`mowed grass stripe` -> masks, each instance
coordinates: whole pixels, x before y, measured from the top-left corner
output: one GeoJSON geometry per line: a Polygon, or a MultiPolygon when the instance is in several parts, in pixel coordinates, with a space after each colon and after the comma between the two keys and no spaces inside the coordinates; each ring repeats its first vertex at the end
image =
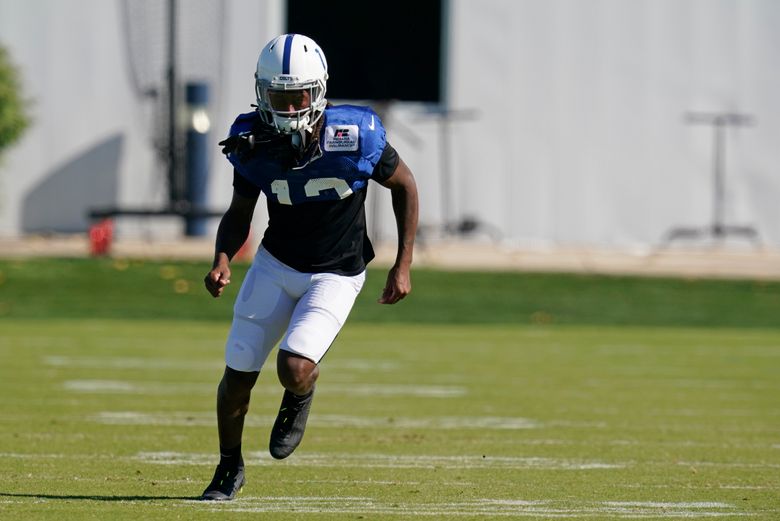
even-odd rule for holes
{"type": "MultiPolygon", "coordinates": [[[[210,393],[211,389],[206,390],[201,383],[155,383],[147,382],[141,383],[124,380],[79,379],[64,381],[62,390],[79,393],[118,394],[184,394],[208,391],[210,393]]],[[[335,384],[326,386],[318,395],[325,393],[330,394],[350,395],[355,393],[370,394],[377,397],[394,396],[407,396],[431,398],[451,399],[464,396],[468,392],[463,387],[451,386],[395,385],[385,384],[370,384],[357,382],[353,384],[335,384]]],[[[253,391],[256,394],[278,394],[278,387],[257,386],[253,391]]]]}
{"type": "Polygon", "coordinates": [[[486,498],[468,501],[458,501],[443,505],[437,503],[427,504],[385,503],[369,497],[346,497],[342,498],[289,496],[291,497],[252,497],[242,498],[227,506],[211,507],[214,512],[240,512],[253,513],[294,511],[304,514],[340,514],[344,515],[362,513],[409,518],[425,518],[433,516],[472,516],[488,518],[502,517],[577,518],[619,518],[632,519],[636,518],[663,519],[686,518],[736,517],[750,515],[735,511],[735,506],[727,503],[717,502],[617,502],[607,501],[576,505],[546,501],[500,500],[486,498]]]}

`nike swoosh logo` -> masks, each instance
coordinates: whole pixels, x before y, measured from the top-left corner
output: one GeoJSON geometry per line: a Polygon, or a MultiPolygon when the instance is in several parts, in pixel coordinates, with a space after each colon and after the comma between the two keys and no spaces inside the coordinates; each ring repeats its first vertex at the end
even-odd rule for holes
{"type": "Polygon", "coordinates": [[[371,121],[368,127],[371,130],[375,130],[374,116],[372,114],[371,119],[371,121]]]}

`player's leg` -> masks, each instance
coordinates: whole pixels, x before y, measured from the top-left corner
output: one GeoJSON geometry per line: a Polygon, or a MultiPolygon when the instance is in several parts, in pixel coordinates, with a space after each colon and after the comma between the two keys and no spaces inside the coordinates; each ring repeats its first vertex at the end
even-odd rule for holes
{"type": "Polygon", "coordinates": [[[318,274],[311,277],[308,288],[298,302],[293,313],[287,333],[280,344],[277,359],[277,371],[280,381],[285,389],[278,416],[272,429],[269,447],[272,456],[279,459],[289,456],[299,444],[302,439],[312,401],[316,381],[319,375],[319,364],[345,322],[365,279],[365,273],[352,277],[329,274],[318,274]]]}
{"type": "Polygon", "coordinates": [[[248,411],[251,391],[259,375],[258,371],[246,372],[238,371],[226,366],[222,379],[218,387],[217,398],[217,409],[218,431],[222,463],[240,463],[243,467],[243,461],[240,449],[245,416],[248,411]]]}
{"type": "Polygon", "coordinates": [[[272,266],[268,266],[258,254],[243,283],[234,307],[234,318],[225,348],[226,369],[217,391],[217,418],[220,447],[220,461],[211,482],[202,495],[203,499],[220,500],[233,499],[244,483],[244,465],[241,449],[244,419],[248,411],[251,391],[270,352],[279,340],[287,327],[295,302],[278,283],[280,279],[274,274],[272,266]]]}
{"type": "Polygon", "coordinates": [[[250,394],[259,374],[257,371],[249,372],[236,371],[227,366],[218,387],[217,396],[217,417],[220,451],[220,461],[215,471],[213,478],[200,497],[205,500],[232,500],[245,483],[244,472],[244,463],[241,451],[241,441],[244,423],[244,418],[248,410],[250,394]]]}

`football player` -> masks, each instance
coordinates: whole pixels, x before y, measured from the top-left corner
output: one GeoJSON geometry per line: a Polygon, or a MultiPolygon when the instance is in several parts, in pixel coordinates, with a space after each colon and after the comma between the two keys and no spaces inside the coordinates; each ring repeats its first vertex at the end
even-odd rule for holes
{"type": "Polygon", "coordinates": [[[370,108],[350,105],[333,106],[326,101],[327,62],[324,52],[311,38],[298,34],[285,34],[272,39],[259,54],[255,78],[257,104],[254,111],[238,116],[221,146],[234,169],[232,202],[219,223],[213,265],[204,282],[212,297],[219,297],[231,280],[230,261],[247,239],[256,202],[263,192],[270,217],[260,246],[235,300],[233,320],[225,348],[226,367],[217,392],[218,431],[221,457],[212,481],[201,495],[206,500],[232,500],[244,483],[244,463],[241,452],[243,427],[252,389],[271,350],[278,344],[277,373],[284,392],[276,420],[271,431],[269,449],[275,459],[287,458],[301,442],[319,374],[319,364],[344,323],[365,280],[366,265],[375,255],[367,235],[364,204],[370,180],[390,190],[398,232],[397,255],[378,303],[395,304],[411,291],[410,268],[417,225],[418,197],[414,175],[388,142],[381,120],[370,108]]]}

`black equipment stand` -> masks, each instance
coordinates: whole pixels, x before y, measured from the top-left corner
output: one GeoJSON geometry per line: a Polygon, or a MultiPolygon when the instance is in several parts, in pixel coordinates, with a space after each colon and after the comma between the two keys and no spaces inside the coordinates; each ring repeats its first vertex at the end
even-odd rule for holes
{"type": "Polygon", "coordinates": [[[754,227],[746,225],[729,225],[725,223],[725,143],[726,127],[731,126],[748,126],[753,124],[753,118],[747,114],[729,113],[713,113],[694,112],[686,114],[685,121],[690,124],[705,124],[713,127],[713,173],[712,177],[713,187],[713,219],[711,225],[699,228],[685,227],[676,227],[669,231],[663,242],[664,247],[678,239],[693,239],[710,238],[721,241],[728,236],[740,236],[749,238],[755,245],[759,244],[758,232],[754,227]]]}

